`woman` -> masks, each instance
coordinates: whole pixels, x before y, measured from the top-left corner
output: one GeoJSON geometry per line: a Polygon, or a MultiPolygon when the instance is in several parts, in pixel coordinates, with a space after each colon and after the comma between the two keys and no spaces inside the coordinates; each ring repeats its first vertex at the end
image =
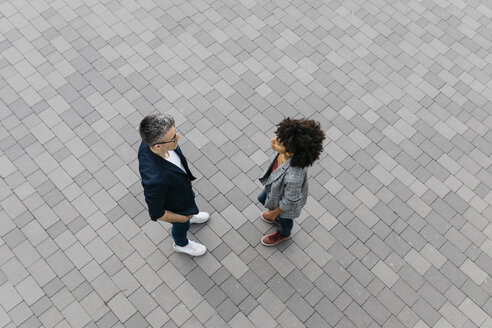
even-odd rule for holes
{"type": "Polygon", "coordinates": [[[305,119],[296,119],[286,118],[277,125],[276,136],[270,140],[270,147],[275,151],[270,158],[268,166],[259,180],[265,187],[257,199],[269,210],[262,213],[261,217],[266,222],[279,225],[279,229],[274,233],[264,236],[261,241],[265,246],[272,246],[290,238],[293,225],[293,220],[299,216],[303,207],[306,203],[308,194],[307,167],[312,165],[319,157],[322,151],[325,135],[317,121],[305,119]]]}

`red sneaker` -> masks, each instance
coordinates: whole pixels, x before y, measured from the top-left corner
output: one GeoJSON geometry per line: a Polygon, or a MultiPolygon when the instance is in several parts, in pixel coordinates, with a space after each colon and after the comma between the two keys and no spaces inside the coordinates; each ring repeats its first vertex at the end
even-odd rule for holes
{"type": "Polygon", "coordinates": [[[277,230],[276,232],[269,235],[264,236],[261,240],[262,244],[266,246],[272,246],[277,244],[281,242],[290,238],[291,238],[291,235],[287,236],[284,236],[280,235],[280,230],[277,230]]]}
{"type": "Polygon", "coordinates": [[[271,220],[266,218],[264,215],[267,213],[265,212],[264,211],[261,215],[261,217],[263,220],[264,221],[268,223],[275,224],[279,224],[276,220],[276,219],[271,220]]]}

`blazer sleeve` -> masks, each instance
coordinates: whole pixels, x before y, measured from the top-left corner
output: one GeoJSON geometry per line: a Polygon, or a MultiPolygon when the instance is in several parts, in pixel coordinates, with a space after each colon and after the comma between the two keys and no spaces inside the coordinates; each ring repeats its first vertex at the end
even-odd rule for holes
{"type": "Polygon", "coordinates": [[[284,192],[281,196],[279,202],[279,206],[282,211],[285,212],[295,209],[298,205],[302,198],[302,187],[305,179],[303,171],[297,171],[295,172],[288,172],[285,177],[284,182],[285,185],[284,192]]]}
{"type": "Polygon", "coordinates": [[[150,184],[145,186],[144,187],[144,192],[145,200],[147,204],[149,213],[151,220],[155,221],[159,218],[163,216],[165,212],[165,197],[167,189],[167,184],[150,184]]]}

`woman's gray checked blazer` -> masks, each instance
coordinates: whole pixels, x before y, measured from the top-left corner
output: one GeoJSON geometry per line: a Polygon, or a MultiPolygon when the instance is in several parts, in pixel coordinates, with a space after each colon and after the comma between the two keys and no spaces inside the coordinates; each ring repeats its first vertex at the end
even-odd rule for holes
{"type": "Polygon", "coordinates": [[[302,209],[306,203],[308,194],[307,168],[291,167],[291,159],[289,159],[272,173],[270,174],[271,167],[278,153],[274,151],[269,160],[268,165],[259,180],[265,187],[267,192],[265,207],[270,210],[274,209],[279,206],[282,210],[281,218],[293,219],[299,217],[302,209]]]}

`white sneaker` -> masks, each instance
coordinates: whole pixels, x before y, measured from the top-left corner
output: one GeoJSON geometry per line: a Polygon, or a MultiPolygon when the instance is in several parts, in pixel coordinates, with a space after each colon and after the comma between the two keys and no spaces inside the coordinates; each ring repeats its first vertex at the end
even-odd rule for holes
{"type": "Polygon", "coordinates": [[[190,220],[191,225],[192,224],[203,223],[207,221],[208,221],[209,217],[210,217],[209,213],[205,212],[199,212],[198,214],[194,215],[193,216],[190,220]]]}
{"type": "Polygon", "coordinates": [[[193,241],[189,240],[188,244],[187,245],[182,247],[178,246],[174,243],[173,244],[173,248],[176,252],[180,252],[185,253],[191,256],[199,256],[203,255],[206,251],[206,246],[203,245],[193,241]]]}

